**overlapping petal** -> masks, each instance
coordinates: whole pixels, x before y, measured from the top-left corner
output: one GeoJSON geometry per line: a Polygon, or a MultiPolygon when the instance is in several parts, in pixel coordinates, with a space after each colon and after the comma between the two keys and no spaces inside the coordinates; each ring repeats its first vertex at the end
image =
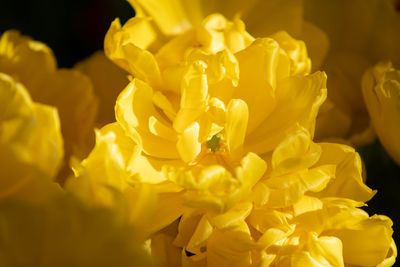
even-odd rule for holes
{"type": "Polygon", "coordinates": [[[55,197],[39,205],[34,205],[22,202],[9,201],[0,203],[0,227],[2,234],[0,238],[0,256],[1,266],[68,266],[109,265],[118,264],[118,266],[154,266],[155,264],[141,246],[142,236],[129,222],[124,213],[112,209],[87,206],[72,195],[68,194],[55,197]]]}
{"type": "Polygon", "coordinates": [[[17,82],[12,77],[0,72],[0,151],[1,165],[0,169],[1,185],[1,197],[12,195],[22,190],[29,195],[29,191],[28,187],[32,186],[32,191],[36,191],[35,186],[41,178],[44,183],[50,183],[55,177],[60,167],[63,156],[63,141],[60,130],[60,126],[58,114],[56,109],[52,107],[33,102],[28,92],[23,85],[17,82]]]}
{"type": "MultiPolygon", "coordinates": [[[[322,71],[310,74],[311,64],[304,42],[295,39],[285,32],[270,33],[265,38],[255,38],[246,31],[243,22],[237,17],[230,21],[220,14],[212,14],[199,21],[185,13],[188,7],[182,2],[134,1],[139,15],[122,26],[118,21],[113,21],[105,41],[106,55],[133,76],[130,83],[119,95],[116,105],[116,123],[105,127],[99,133],[96,148],[87,160],[82,163],[83,174],[98,158],[112,169],[103,171],[108,177],[105,181],[128,199],[143,202],[143,188],[151,188],[157,197],[142,215],[149,225],[143,228],[148,236],[148,249],[166,266],[210,266],[305,265],[316,266],[327,265],[342,266],[346,264],[369,265],[391,262],[396,255],[390,218],[380,216],[370,217],[360,208],[375,193],[363,183],[360,158],[354,150],[344,145],[314,142],[315,121],[320,107],[326,98],[326,75],[322,71]],[[372,235],[367,235],[369,242],[356,251],[364,256],[352,257],[352,242],[367,242],[357,235],[371,231],[372,235]],[[118,173],[123,173],[123,178],[114,185],[111,177],[120,177],[118,173]],[[379,233],[379,245],[375,247],[371,239],[378,238],[372,233],[379,233]],[[154,23],[145,16],[160,13],[154,23]],[[106,127],[112,127],[114,135],[108,135],[106,127]],[[366,252],[373,248],[375,252],[366,258],[366,252]],[[170,17],[164,15],[164,11],[173,13],[170,17]],[[130,140],[128,145],[121,140],[130,140]]],[[[102,184],[101,180],[87,182],[94,188],[102,184]]],[[[325,51],[323,47],[314,56],[322,58],[325,51]]],[[[319,32],[311,26],[308,38],[319,32]]],[[[85,177],[79,174],[75,182],[83,182],[85,177]]],[[[86,177],[97,177],[95,168],[86,177]]],[[[259,3],[253,2],[248,7],[256,7],[259,3]]]]}
{"type": "Polygon", "coordinates": [[[59,174],[59,180],[64,181],[69,170],[69,158],[72,154],[83,159],[87,155],[93,144],[93,125],[97,109],[97,101],[93,93],[92,85],[89,79],[78,71],[62,69],[58,70],[55,58],[52,52],[45,44],[32,40],[16,31],[12,30],[6,32],[1,36],[0,43],[0,71],[12,76],[16,81],[22,83],[26,88],[34,101],[57,107],[59,113],[62,126],[61,128],[64,140],[65,159],[62,169],[59,174]]]}
{"type": "Polygon", "coordinates": [[[362,82],[362,88],[365,101],[369,113],[375,130],[384,147],[395,161],[400,165],[400,146],[398,138],[400,131],[400,77],[400,71],[392,67],[391,63],[383,62],[368,70],[364,75],[362,82]]]}

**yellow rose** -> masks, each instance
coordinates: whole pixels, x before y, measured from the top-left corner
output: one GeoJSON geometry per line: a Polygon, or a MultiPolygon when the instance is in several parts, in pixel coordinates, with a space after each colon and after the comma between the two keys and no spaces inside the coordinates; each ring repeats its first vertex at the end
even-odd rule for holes
{"type": "Polygon", "coordinates": [[[362,88],[365,101],[369,113],[375,130],[382,144],[393,160],[400,164],[400,142],[399,138],[400,134],[400,71],[392,67],[392,64],[388,62],[382,62],[365,72],[362,81],[362,88]]]}

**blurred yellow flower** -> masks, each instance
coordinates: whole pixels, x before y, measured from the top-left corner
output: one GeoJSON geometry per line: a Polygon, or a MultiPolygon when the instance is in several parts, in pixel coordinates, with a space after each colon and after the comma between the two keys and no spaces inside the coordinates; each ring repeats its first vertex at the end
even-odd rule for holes
{"type": "MultiPolygon", "coordinates": [[[[28,92],[22,84],[17,82],[11,77],[4,73],[0,73],[0,198],[13,197],[17,195],[22,198],[26,198],[34,192],[39,184],[50,184],[55,177],[60,167],[63,156],[63,142],[60,130],[58,114],[56,108],[33,102],[31,99],[28,92]]],[[[42,192],[38,195],[44,195],[48,192],[42,192]]]]}
{"type": "Polygon", "coordinates": [[[44,203],[37,205],[13,201],[1,202],[0,207],[0,229],[1,233],[0,240],[0,266],[110,266],[156,266],[141,246],[141,235],[126,219],[123,214],[118,214],[118,211],[105,208],[98,208],[88,207],[71,195],[67,194],[55,197],[44,203]]]}
{"type": "Polygon", "coordinates": [[[75,69],[80,71],[89,77],[92,82],[95,95],[98,97],[98,113],[96,117],[96,127],[101,127],[108,123],[115,122],[114,106],[118,95],[129,82],[127,77],[127,73],[113,63],[106,57],[102,51],[97,51],[88,58],[75,65],[75,69]]]}
{"type": "Polygon", "coordinates": [[[82,158],[86,156],[92,146],[93,124],[95,118],[97,106],[97,101],[94,96],[91,82],[87,77],[77,71],[62,69],[57,69],[56,60],[52,52],[45,44],[32,40],[16,31],[11,30],[2,34],[0,41],[0,71],[12,76],[16,81],[22,83],[36,102],[42,103],[56,107],[60,115],[61,127],[64,140],[65,159],[63,165],[59,178],[61,182],[65,179],[69,169],[69,157],[73,154],[74,156],[82,158]]]}
{"type": "Polygon", "coordinates": [[[326,32],[330,43],[330,49],[321,68],[327,72],[328,78],[328,101],[321,107],[321,111],[317,120],[316,138],[320,140],[341,139],[346,142],[358,146],[367,145],[375,139],[375,135],[367,109],[362,99],[361,80],[365,71],[379,62],[385,60],[391,60],[395,65],[400,64],[400,53],[397,45],[400,41],[400,14],[396,9],[394,0],[355,0],[351,1],[341,0],[330,0],[326,1],[304,0],[304,15],[307,20],[316,25],[326,32]]]}
{"type": "Polygon", "coordinates": [[[134,179],[133,172],[130,167],[131,163],[140,152],[140,148],[129,137],[125,135],[124,131],[118,123],[113,123],[107,125],[100,130],[96,131],[96,144],[94,149],[86,159],[79,163],[75,162],[73,166],[76,178],[69,179],[66,184],[66,190],[72,192],[86,203],[116,208],[122,203],[128,206],[130,212],[129,216],[131,222],[139,227],[143,235],[147,235],[165,227],[182,214],[183,210],[183,204],[180,195],[176,195],[176,189],[171,192],[166,191],[162,184],[159,188],[147,186],[146,184],[138,184],[134,179]],[[169,204],[163,207],[163,203],[169,204]]]}
{"type": "Polygon", "coordinates": [[[128,206],[143,205],[140,213],[133,210],[132,221],[143,218],[142,229],[149,238],[146,243],[152,255],[165,266],[256,266],[287,265],[312,266],[377,265],[390,266],[398,255],[392,236],[392,221],[384,216],[369,216],[359,208],[376,193],[363,183],[361,161],[354,149],[343,145],[313,142],[315,121],[319,108],[326,96],[326,74],[319,72],[310,75],[311,63],[304,44],[282,31],[271,33],[267,38],[255,38],[246,31],[243,22],[237,17],[231,21],[219,14],[212,14],[197,22],[186,20],[186,11],[178,9],[185,3],[175,0],[175,7],[165,1],[139,2],[159,25],[159,30],[137,4],[137,15],[122,26],[118,19],[113,22],[105,38],[105,55],[134,77],[118,97],[115,112],[117,122],[107,125],[97,132],[96,145],[90,156],[75,167],[76,178],[71,178],[67,188],[90,203],[109,205],[114,203],[113,191],[122,192],[128,206]]]}
{"type": "Polygon", "coordinates": [[[382,144],[391,157],[400,165],[400,142],[399,138],[400,134],[400,71],[392,67],[392,64],[388,62],[382,62],[367,71],[364,75],[362,81],[362,88],[365,101],[369,113],[372,120],[373,125],[382,144]]]}

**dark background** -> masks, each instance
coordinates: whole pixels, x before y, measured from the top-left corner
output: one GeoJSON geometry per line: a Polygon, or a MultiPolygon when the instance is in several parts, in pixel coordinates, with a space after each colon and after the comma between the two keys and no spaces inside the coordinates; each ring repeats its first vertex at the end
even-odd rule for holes
{"type": "Polygon", "coordinates": [[[1,0],[0,5],[0,33],[10,29],[17,29],[22,33],[30,36],[34,39],[46,43],[53,51],[58,61],[59,67],[71,67],[78,61],[90,55],[95,51],[103,48],[103,43],[104,37],[112,21],[118,16],[122,23],[135,15],[134,11],[127,1],[123,0],[1,0]]]}
{"type": "MultiPolygon", "coordinates": [[[[0,34],[9,29],[17,29],[24,34],[47,44],[54,51],[60,67],[71,67],[77,62],[90,55],[95,51],[103,48],[103,39],[108,28],[114,18],[119,17],[122,23],[134,15],[134,11],[125,0],[35,0],[1,0],[0,11],[0,34]]],[[[365,162],[367,173],[367,185],[379,191],[372,200],[368,202],[366,209],[371,215],[376,213],[388,215],[394,221],[394,235],[397,245],[400,245],[400,168],[389,157],[378,142],[358,150],[365,162]]]]}

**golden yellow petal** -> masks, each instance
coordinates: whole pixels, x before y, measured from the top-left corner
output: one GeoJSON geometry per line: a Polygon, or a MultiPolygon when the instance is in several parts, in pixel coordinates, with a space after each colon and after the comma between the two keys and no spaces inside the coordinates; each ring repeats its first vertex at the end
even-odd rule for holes
{"type": "MultiPolygon", "coordinates": [[[[2,33],[0,40],[0,71],[7,73],[14,77],[17,81],[21,81],[28,89],[33,90],[32,86],[37,79],[42,79],[44,75],[55,71],[57,67],[57,63],[54,55],[50,48],[44,44],[33,40],[27,36],[21,35],[17,30],[10,30],[2,33]]],[[[34,94],[32,90],[31,93],[34,94]]]]}
{"type": "Polygon", "coordinates": [[[236,54],[239,64],[239,68],[240,78],[238,86],[235,90],[233,97],[241,99],[247,103],[249,110],[249,121],[247,129],[247,133],[252,133],[257,126],[271,113],[275,106],[275,96],[274,91],[277,80],[281,77],[277,74],[281,73],[278,60],[279,58],[279,45],[272,39],[266,38],[257,40],[250,46],[236,54]]]}
{"type": "Polygon", "coordinates": [[[390,249],[392,241],[392,235],[393,231],[391,227],[392,223],[390,219],[384,216],[379,215],[375,215],[370,218],[366,219],[355,225],[350,229],[344,229],[337,231],[334,235],[338,237],[343,243],[343,252],[344,262],[347,264],[351,264],[365,266],[375,266],[384,261],[390,249]]]}
{"type": "Polygon", "coordinates": [[[149,35],[154,33],[146,31],[143,32],[140,26],[143,20],[148,21],[144,18],[136,17],[131,19],[128,24],[127,22],[122,28],[118,18],[113,21],[105,37],[104,45],[104,49],[106,56],[119,66],[131,74],[135,77],[147,82],[152,86],[159,87],[161,82],[161,74],[154,56],[148,51],[140,47],[147,47],[142,43],[148,41],[143,41],[139,38],[148,38],[149,35]],[[133,33],[131,36],[131,30],[133,33]]]}
{"type": "Polygon", "coordinates": [[[320,197],[342,197],[365,202],[372,198],[376,191],[370,189],[364,182],[362,176],[362,163],[359,154],[352,148],[346,145],[326,143],[321,143],[322,153],[317,165],[328,164],[332,164],[336,165],[336,170],[335,179],[332,179],[324,190],[317,194],[320,197]]]}
{"type": "Polygon", "coordinates": [[[191,20],[196,17],[197,13],[201,10],[196,10],[197,5],[197,1],[195,1],[190,5],[184,1],[178,0],[169,1],[163,0],[159,1],[149,0],[151,1],[137,0],[128,0],[134,8],[139,10],[139,15],[144,15],[143,13],[145,12],[155,19],[155,21],[165,35],[175,35],[183,32],[187,30],[192,27],[191,20]],[[189,17],[187,7],[192,7],[193,13],[191,12],[189,17]]]}
{"type": "Polygon", "coordinates": [[[245,137],[246,133],[248,119],[249,117],[249,113],[247,103],[240,99],[232,99],[229,103],[227,109],[225,129],[225,136],[227,144],[229,150],[232,155],[236,155],[241,152],[245,137]]]}
{"type": "Polygon", "coordinates": [[[39,104],[33,102],[23,85],[14,81],[11,77],[3,73],[0,73],[0,142],[1,182],[2,186],[1,195],[11,194],[33,179],[41,179],[50,180],[55,179],[63,157],[63,140],[61,135],[58,114],[56,109],[52,107],[39,104]]]}
{"type": "Polygon", "coordinates": [[[272,34],[270,37],[277,41],[279,45],[284,51],[290,59],[291,66],[290,67],[290,75],[306,75],[310,73],[311,69],[311,61],[308,56],[306,47],[304,42],[300,40],[297,40],[290,36],[287,32],[283,31],[279,31],[279,32],[272,34]]]}
{"type": "Polygon", "coordinates": [[[178,132],[181,133],[190,125],[202,115],[206,108],[206,102],[208,94],[208,88],[207,77],[205,73],[206,65],[201,61],[196,61],[188,67],[183,77],[181,84],[181,93],[180,108],[173,124],[174,129],[178,132]]]}
{"type": "Polygon", "coordinates": [[[75,67],[89,77],[93,84],[94,93],[98,97],[99,101],[98,114],[97,113],[96,123],[98,127],[104,126],[106,124],[115,121],[115,116],[114,107],[118,95],[130,81],[127,78],[127,73],[109,60],[102,51],[97,51],[88,58],[78,63],[75,67]]]}
{"type": "Polygon", "coordinates": [[[375,129],[382,144],[388,152],[391,157],[400,165],[400,142],[398,137],[400,134],[400,71],[392,67],[391,63],[383,62],[370,69],[364,74],[362,82],[362,88],[366,105],[375,129]]]}
{"type": "Polygon", "coordinates": [[[116,109],[116,118],[128,133],[133,140],[143,147],[143,150],[146,154],[161,158],[175,159],[179,157],[176,147],[176,142],[166,139],[162,136],[158,136],[151,131],[149,125],[151,118],[155,117],[160,122],[166,125],[169,124],[157,111],[153,103],[153,89],[138,79],[134,79],[121,93],[118,98],[115,109],[116,109]]]}
{"type": "Polygon", "coordinates": [[[201,143],[199,143],[199,125],[198,123],[194,123],[186,129],[179,137],[176,145],[177,147],[178,152],[180,156],[184,162],[190,162],[194,160],[200,152],[201,150],[201,143]]]}
{"type": "Polygon", "coordinates": [[[320,71],[311,75],[305,76],[292,76],[281,81],[276,89],[276,103],[275,108],[272,112],[254,132],[246,137],[246,149],[262,154],[270,151],[280,143],[288,132],[293,127],[298,124],[307,129],[312,137],[314,132],[315,120],[320,106],[326,98],[327,91],[326,88],[326,75],[320,71]]]}
{"type": "Polygon", "coordinates": [[[310,135],[307,130],[303,128],[298,126],[296,131],[293,132],[284,139],[278,146],[274,151],[272,155],[272,161],[273,175],[279,175],[298,170],[306,169],[310,167],[315,164],[318,160],[321,154],[321,150],[320,145],[313,143],[310,135]]]}
{"type": "Polygon", "coordinates": [[[250,251],[255,246],[251,238],[247,224],[244,223],[239,226],[227,231],[214,230],[207,243],[207,265],[212,267],[223,266],[238,266],[249,266],[251,263],[251,255],[250,251]]]}

